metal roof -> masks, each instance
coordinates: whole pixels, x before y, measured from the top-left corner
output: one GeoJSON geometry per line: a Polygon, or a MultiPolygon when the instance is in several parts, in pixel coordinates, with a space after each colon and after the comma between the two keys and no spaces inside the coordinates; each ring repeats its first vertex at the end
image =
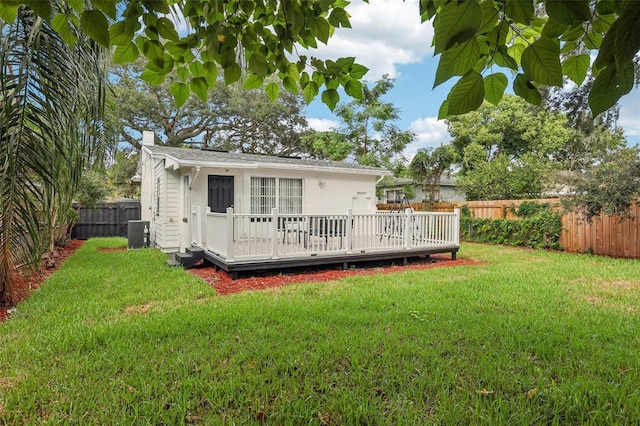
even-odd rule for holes
{"type": "Polygon", "coordinates": [[[298,168],[323,169],[354,173],[373,174],[383,176],[393,174],[387,169],[343,162],[284,156],[275,156],[255,154],[245,154],[222,151],[179,148],[154,145],[145,145],[143,149],[148,149],[154,157],[159,156],[169,157],[176,161],[180,166],[200,166],[207,167],[230,166],[235,165],[242,168],[252,168],[263,167],[274,168],[278,167],[287,168],[298,168]]]}

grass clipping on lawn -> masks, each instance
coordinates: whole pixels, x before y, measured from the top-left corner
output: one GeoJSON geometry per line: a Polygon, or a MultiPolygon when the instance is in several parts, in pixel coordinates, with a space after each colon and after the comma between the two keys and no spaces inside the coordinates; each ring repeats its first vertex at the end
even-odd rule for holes
{"type": "Polygon", "coordinates": [[[164,266],[165,255],[156,250],[108,251],[98,249],[125,246],[124,239],[95,239],[85,244],[0,326],[0,421],[9,424],[64,423],[97,424],[240,424],[265,422],[273,424],[408,424],[449,423],[528,424],[536,423],[591,424],[632,423],[640,417],[640,374],[639,261],[481,245],[463,244],[460,256],[483,264],[348,277],[336,281],[293,285],[266,292],[246,292],[220,298],[210,286],[182,269],[164,266]]]}

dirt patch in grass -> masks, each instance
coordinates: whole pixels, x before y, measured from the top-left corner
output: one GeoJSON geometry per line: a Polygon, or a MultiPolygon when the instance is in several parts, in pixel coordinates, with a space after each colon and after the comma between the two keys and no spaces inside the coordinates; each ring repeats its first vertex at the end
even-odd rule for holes
{"type": "MultiPolygon", "coordinates": [[[[57,257],[54,257],[54,267],[47,267],[44,265],[35,273],[28,275],[18,275],[18,280],[15,287],[19,289],[17,293],[17,302],[24,300],[36,289],[54,272],[63,264],[65,260],[84,244],[84,240],[70,240],[65,246],[57,247],[57,257]]],[[[5,307],[0,307],[0,323],[6,321],[10,315],[10,311],[5,307]]]]}
{"type": "Polygon", "coordinates": [[[102,247],[97,249],[98,252],[113,252],[122,251],[126,251],[127,249],[126,247],[122,247],[106,248],[102,247]]]}
{"type": "Polygon", "coordinates": [[[603,281],[598,284],[603,289],[616,294],[623,294],[632,293],[640,290],[640,281],[603,281]]]}
{"type": "Polygon", "coordinates": [[[292,269],[283,272],[278,270],[260,273],[250,277],[245,277],[234,280],[225,272],[220,270],[216,271],[213,266],[201,266],[188,270],[194,275],[202,279],[215,289],[218,294],[225,295],[245,291],[269,289],[295,283],[306,283],[331,281],[350,276],[380,274],[387,274],[409,270],[419,270],[440,267],[451,267],[469,265],[479,265],[483,262],[466,259],[451,260],[449,256],[433,256],[426,258],[418,258],[410,259],[407,265],[397,265],[390,261],[360,263],[353,268],[345,270],[338,269],[334,266],[313,267],[292,269]]]}
{"type": "Polygon", "coordinates": [[[130,306],[123,309],[123,312],[127,314],[144,314],[146,313],[154,307],[156,306],[156,303],[151,302],[153,303],[149,303],[141,305],[130,306]]]}

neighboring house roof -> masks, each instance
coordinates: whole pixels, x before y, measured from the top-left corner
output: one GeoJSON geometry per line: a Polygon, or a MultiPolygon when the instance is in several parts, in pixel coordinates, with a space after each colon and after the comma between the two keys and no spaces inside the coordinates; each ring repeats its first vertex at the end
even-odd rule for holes
{"type": "MultiPolygon", "coordinates": [[[[385,182],[385,181],[380,182],[377,186],[380,188],[394,188],[403,186],[408,185],[417,185],[412,179],[408,178],[394,178],[385,182]]],[[[455,179],[451,177],[446,176],[442,176],[439,182],[439,186],[448,186],[455,187],[455,179]]]]}
{"type": "Polygon", "coordinates": [[[167,161],[167,166],[177,169],[181,167],[221,167],[250,169],[255,168],[278,168],[329,171],[339,173],[361,174],[383,176],[392,176],[391,172],[382,168],[365,166],[358,164],[284,156],[274,156],[255,154],[243,154],[224,151],[178,148],[153,145],[145,145],[142,150],[148,150],[154,157],[159,158],[164,157],[167,161]]]}

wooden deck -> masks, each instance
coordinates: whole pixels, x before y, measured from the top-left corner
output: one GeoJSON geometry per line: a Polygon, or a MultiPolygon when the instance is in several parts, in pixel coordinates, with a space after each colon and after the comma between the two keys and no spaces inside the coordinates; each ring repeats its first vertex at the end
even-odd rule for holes
{"type": "Polygon", "coordinates": [[[398,213],[353,214],[349,211],[344,215],[280,215],[275,211],[270,215],[242,215],[228,211],[226,215],[208,215],[206,243],[203,248],[204,258],[215,266],[228,272],[235,278],[242,272],[335,264],[346,268],[351,264],[368,261],[401,259],[405,263],[410,258],[449,252],[454,260],[459,247],[459,212],[449,213],[415,213],[410,211],[398,213]],[[215,233],[209,231],[216,228],[215,233]]]}

